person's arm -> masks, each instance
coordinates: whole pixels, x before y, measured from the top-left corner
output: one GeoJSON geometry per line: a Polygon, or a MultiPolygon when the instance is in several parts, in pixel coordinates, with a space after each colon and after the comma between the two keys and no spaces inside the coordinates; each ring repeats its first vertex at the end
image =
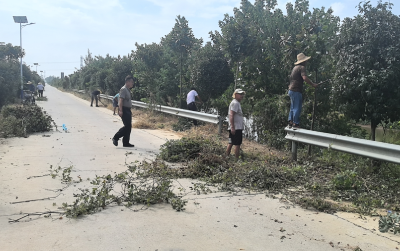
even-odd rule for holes
{"type": "Polygon", "coordinates": [[[203,102],[200,97],[199,95],[196,96],[200,101],[202,104],[203,102]]]}
{"type": "Polygon", "coordinates": [[[307,76],[302,76],[303,80],[310,85],[315,88],[319,85],[318,84],[314,84],[307,76]]]}
{"type": "Polygon", "coordinates": [[[235,111],[231,110],[230,109],[229,118],[230,124],[231,134],[234,135],[235,135],[235,131],[234,120],[235,111]]]}
{"type": "Polygon", "coordinates": [[[123,102],[123,98],[120,97],[119,100],[119,104],[118,108],[119,106],[118,113],[121,118],[123,115],[123,111],[122,106],[123,102]]]}

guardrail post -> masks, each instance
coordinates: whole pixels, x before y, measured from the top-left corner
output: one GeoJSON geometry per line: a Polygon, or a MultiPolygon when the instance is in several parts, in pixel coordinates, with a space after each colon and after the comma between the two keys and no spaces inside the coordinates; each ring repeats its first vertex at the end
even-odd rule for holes
{"type": "Polygon", "coordinates": [[[292,141],[292,159],[293,161],[297,161],[297,143],[294,141],[292,141]]]}
{"type": "Polygon", "coordinates": [[[219,116],[218,119],[219,120],[218,127],[218,133],[221,134],[222,132],[222,128],[223,120],[221,116],[219,116]]]}

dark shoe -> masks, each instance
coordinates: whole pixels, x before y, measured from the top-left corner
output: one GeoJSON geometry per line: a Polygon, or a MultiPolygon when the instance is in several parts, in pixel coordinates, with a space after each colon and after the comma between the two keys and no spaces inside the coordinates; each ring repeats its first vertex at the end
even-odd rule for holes
{"type": "Polygon", "coordinates": [[[99,107],[97,104],[96,107],[99,107]]]}
{"type": "Polygon", "coordinates": [[[118,140],[117,140],[113,138],[112,137],[112,141],[115,146],[118,146],[118,140]]]}
{"type": "Polygon", "coordinates": [[[288,121],[288,125],[289,129],[291,129],[293,125],[292,121],[288,121]]]}
{"type": "Polygon", "coordinates": [[[93,106],[91,105],[90,105],[91,107],[93,106]]]}
{"type": "Polygon", "coordinates": [[[298,124],[293,124],[293,128],[294,130],[299,129],[300,129],[300,125],[298,124]]]}
{"type": "Polygon", "coordinates": [[[134,147],[134,145],[132,144],[127,144],[123,145],[123,147],[134,147]]]}

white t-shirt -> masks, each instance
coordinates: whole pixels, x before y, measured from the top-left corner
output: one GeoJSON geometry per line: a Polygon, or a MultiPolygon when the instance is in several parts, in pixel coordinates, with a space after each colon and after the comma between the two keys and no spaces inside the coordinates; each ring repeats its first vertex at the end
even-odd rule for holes
{"type": "MultiPolygon", "coordinates": [[[[235,130],[243,130],[244,128],[244,122],[243,115],[240,102],[235,99],[233,99],[229,106],[228,115],[229,116],[230,116],[230,112],[231,110],[235,112],[234,119],[234,124],[235,130]]],[[[230,119],[229,122],[229,128],[228,128],[230,131],[230,119]]]]}
{"type": "Polygon", "coordinates": [[[187,104],[189,104],[193,102],[195,102],[195,97],[199,95],[198,94],[195,90],[191,90],[187,95],[187,104]]]}

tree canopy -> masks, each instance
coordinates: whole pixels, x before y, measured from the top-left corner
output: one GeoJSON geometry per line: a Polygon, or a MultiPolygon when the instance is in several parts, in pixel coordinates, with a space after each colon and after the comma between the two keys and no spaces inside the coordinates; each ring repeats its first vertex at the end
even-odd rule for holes
{"type": "Polygon", "coordinates": [[[234,8],[232,14],[226,14],[219,23],[220,31],[210,31],[210,41],[204,44],[202,39],[195,37],[187,19],[178,15],[170,32],[159,41],[148,44],[135,44],[136,48],[129,55],[115,57],[109,56],[93,56],[89,50],[85,60],[86,65],[64,80],[56,80],[65,88],[98,88],[113,96],[123,84],[124,77],[129,74],[133,75],[140,81],[134,91],[134,98],[149,103],[183,107],[186,95],[191,87],[196,87],[205,104],[202,108],[204,112],[217,112],[225,116],[234,88],[243,88],[247,94],[242,106],[246,116],[251,119],[252,123],[250,132],[260,141],[279,147],[284,146],[283,129],[286,124],[289,102],[287,95],[289,77],[298,53],[302,52],[311,57],[307,69],[308,77],[315,82],[331,80],[316,89],[306,88],[303,94],[303,105],[302,126],[308,128],[312,121],[313,102],[317,107],[314,120],[314,130],[340,134],[351,135],[353,125],[361,120],[370,121],[373,131],[380,122],[400,120],[400,110],[398,81],[400,49],[399,42],[400,34],[399,17],[390,12],[392,4],[380,2],[375,6],[365,2],[358,4],[359,16],[340,21],[331,8],[310,8],[308,0],[296,0],[294,4],[287,3],[285,12],[278,8],[276,0],[255,0],[253,4],[247,0],[242,0],[238,8],[234,8]]]}

